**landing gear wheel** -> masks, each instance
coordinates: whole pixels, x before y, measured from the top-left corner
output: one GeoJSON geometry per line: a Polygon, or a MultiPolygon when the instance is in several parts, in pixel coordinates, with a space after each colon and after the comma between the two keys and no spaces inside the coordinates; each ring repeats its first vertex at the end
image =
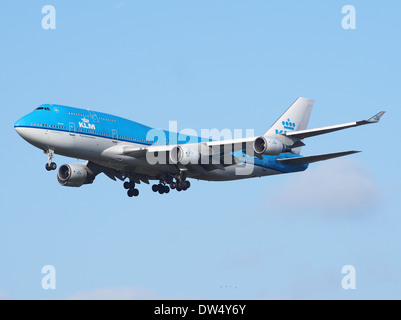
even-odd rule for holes
{"type": "Polygon", "coordinates": [[[57,169],[57,164],[52,161],[55,156],[54,155],[54,151],[50,149],[46,150],[43,152],[48,155],[48,162],[45,167],[47,171],[52,171],[57,169]]]}
{"type": "Polygon", "coordinates": [[[124,189],[126,189],[127,190],[131,188],[130,185],[130,183],[126,181],[126,183],[125,181],[123,185],[124,189]]]}
{"type": "Polygon", "coordinates": [[[190,188],[191,184],[189,181],[184,181],[185,188],[188,189],[190,188]]]}
{"type": "Polygon", "coordinates": [[[157,186],[156,184],[152,186],[152,191],[154,192],[158,192],[159,188],[158,190],[158,184],[157,186]]]}
{"type": "Polygon", "coordinates": [[[164,194],[164,188],[162,187],[163,188],[158,188],[159,195],[160,193],[161,195],[164,194]]]}
{"type": "Polygon", "coordinates": [[[164,186],[164,193],[167,194],[170,192],[170,188],[168,186],[164,186]]]}
{"type": "Polygon", "coordinates": [[[172,189],[176,189],[176,183],[172,182],[170,185],[171,190],[172,189]]]}
{"type": "Polygon", "coordinates": [[[57,169],[57,164],[53,162],[49,163],[51,164],[47,163],[45,166],[46,170],[48,171],[52,171],[57,169]]]}
{"type": "Polygon", "coordinates": [[[139,190],[137,189],[129,189],[127,193],[127,194],[130,198],[135,197],[137,197],[139,194],[139,190]]]}

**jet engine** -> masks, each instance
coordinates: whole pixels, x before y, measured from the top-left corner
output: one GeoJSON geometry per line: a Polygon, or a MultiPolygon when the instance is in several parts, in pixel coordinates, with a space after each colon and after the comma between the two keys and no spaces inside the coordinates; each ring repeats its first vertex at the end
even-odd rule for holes
{"type": "Polygon", "coordinates": [[[199,151],[199,146],[197,145],[181,145],[179,146],[175,146],[170,152],[169,158],[170,162],[171,163],[175,163],[173,164],[180,163],[185,165],[188,164],[197,164],[202,163],[202,158],[208,159],[209,155],[205,153],[205,154],[199,151]]]}
{"type": "Polygon", "coordinates": [[[278,155],[286,150],[286,146],[281,142],[273,138],[266,137],[262,136],[255,139],[254,144],[253,142],[253,147],[255,154],[260,155],[278,155]]]}
{"type": "Polygon", "coordinates": [[[66,164],[61,166],[58,172],[57,179],[60,185],[64,186],[73,187],[80,187],[85,184],[92,184],[95,177],[95,175],[87,168],[86,163],[78,163],[76,164],[66,164]]]}

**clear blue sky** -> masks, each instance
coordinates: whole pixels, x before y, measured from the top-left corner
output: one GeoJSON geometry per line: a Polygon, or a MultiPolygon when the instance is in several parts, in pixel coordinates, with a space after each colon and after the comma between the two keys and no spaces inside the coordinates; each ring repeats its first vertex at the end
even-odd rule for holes
{"type": "MultiPolygon", "coordinates": [[[[23,299],[116,298],[189,298],[212,299],[339,298],[343,299],[400,298],[401,271],[399,140],[401,69],[401,3],[396,1],[173,1],[8,1],[0,1],[0,71],[0,86],[2,153],[2,184],[0,196],[0,298],[23,299]],[[54,172],[44,171],[47,156],[22,140],[13,129],[14,122],[40,104],[54,103],[87,108],[115,114],[158,128],[168,128],[168,120],[177,120],[180,128],[255,129],[256,133],[262,134],[299,95],[317,99],[309,127],[316,127],[364,119],[382,110],[388,111],[380,124],[309,139],[303,151],[306,155],[356,149],[364,152],[344,159],[313,165],[305,173],[226,183],[194,182],[190,191],[161,196],[154,194],[148,186],[140,186],[140,198],[129,199],[120,184],[100,175],[92,185],[73,190],[59,186],[54,172]],[[45,31],[41,28],[42,5],[53,4],[57,11],[57,29],[45,31]],[[56,268],[57,290],[44,291],[41,286],[41,267],[51,264],[56,268]],[[343,265],[354,265],[357,272],[357,290],[345,291],[341,287],[343,265]],[[357,30],[343,30],[341,8],[348,4],[356,6],[357,30]]],[[[56,157],[59,165],[77,160],[56,157]]]]}

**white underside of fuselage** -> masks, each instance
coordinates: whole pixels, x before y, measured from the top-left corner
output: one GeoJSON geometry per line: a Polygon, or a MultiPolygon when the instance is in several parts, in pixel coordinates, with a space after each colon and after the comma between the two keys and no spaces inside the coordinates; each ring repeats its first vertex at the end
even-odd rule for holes
{"type": "MultiPolygon", "coordinates": [[[[139,159],[126,155],[119,151],[125,146],[143,148],[145,145],[130,142],[114,140],[102,137],[56,130],[51,130],[39,128],[20,127],[15,129],[26,141],[38,148],[44,150],[53,150],[55,154],[78,159],[87,160],[111,168],[136,173],[145,174],[155,179],[163,173],[176,173],[178,169],[175,165],[169,164],[159,165],[161,164],[150,165],[146,159],[139,159]]],[[[213,181],[227,181],[280,174],[281,172],[269,169],[269,168],[248,163],[229,165],[223,169],[216,169],[209,171],[194,172],[188,171],[187,176],[194,179],[213,181]]]]}

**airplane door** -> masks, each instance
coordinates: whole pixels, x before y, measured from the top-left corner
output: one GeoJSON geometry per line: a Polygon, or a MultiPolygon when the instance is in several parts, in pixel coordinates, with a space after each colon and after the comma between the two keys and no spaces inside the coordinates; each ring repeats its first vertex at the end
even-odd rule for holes
{"type": "Polygon", "coordinates": [[[114,143],[117,143],[118,141],[118,133],[116,129],[113,129],[112,132],[112,138],[114,143]]]}
{"type": "Polygon", "coordinates": [[[89,111],[88,111],[90,114],[92,118],[95,123],[99,123],[99,119],[96,114],[96,113],[89,111]]]}
{"type": "Polygon", "coordinates": [[[69,124],[69,131],[71,136],[75,136],[75,131],[76,133],[75,128],[75,123],[71,122],[69,124]]]}

